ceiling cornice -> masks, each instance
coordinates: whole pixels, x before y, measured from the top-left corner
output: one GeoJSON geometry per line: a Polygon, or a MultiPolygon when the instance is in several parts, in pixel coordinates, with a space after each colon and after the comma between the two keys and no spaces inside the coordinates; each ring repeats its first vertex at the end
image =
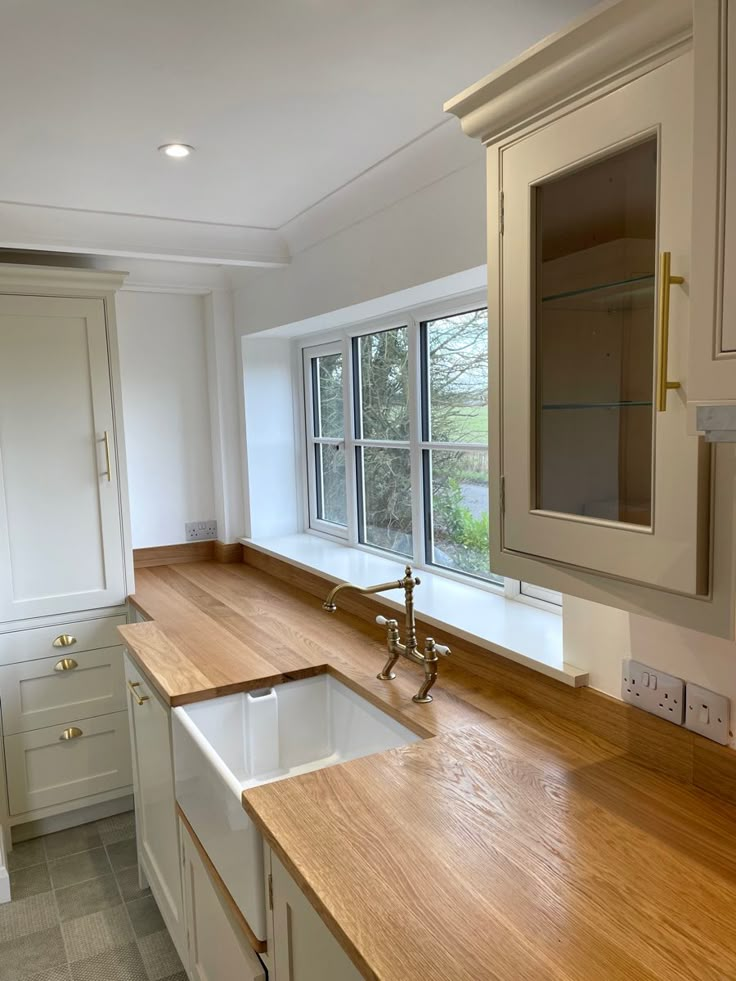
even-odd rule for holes
{"type": "Polygon", "coordinates": [[[88,211],[0,201],[0,248],[19,250],[44,250],[85,255],[101,255],[224,265],[272,267],[288,265],[291,257],[284,237],[277,230],[144,216],[88,211]]]}

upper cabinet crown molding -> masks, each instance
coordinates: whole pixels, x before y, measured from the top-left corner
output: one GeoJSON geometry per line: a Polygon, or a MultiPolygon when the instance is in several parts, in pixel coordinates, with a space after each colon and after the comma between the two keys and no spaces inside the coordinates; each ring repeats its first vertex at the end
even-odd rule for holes
{"type": "Polygon", "coordinates": [[[25,265],[10,263],[0,263],[0,292],[30,292],[54,295],[59,292],[92,295],[101,295],[119,290],[128,276],[128,272],[47,266],[25,265]]]}
{"type": "Polygon", "coordinates": [[[613,82],[620,73],[647,69],[664,57],[671,58],[677,48],[686,48],[693,39],[693,0],[605,0],[561,31],[548,37],[518,57],[445,103],[444,110],[458,117],[466,135],[488,142],[495,140],[508,131],[558,107],[587,91],[591,93],[613,82]]]}

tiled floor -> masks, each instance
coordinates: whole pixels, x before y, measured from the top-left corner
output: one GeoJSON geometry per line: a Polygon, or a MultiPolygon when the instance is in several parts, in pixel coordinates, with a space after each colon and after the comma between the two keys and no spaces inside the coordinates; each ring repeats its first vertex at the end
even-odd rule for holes
{"type": "Polygon", "coordinates": [[[18,844],[9,855],[12,902],[0,906],[0,981],[186,981],[186,975],[149,889],[139,890],[133,813],[128,813],[18,844]]]}

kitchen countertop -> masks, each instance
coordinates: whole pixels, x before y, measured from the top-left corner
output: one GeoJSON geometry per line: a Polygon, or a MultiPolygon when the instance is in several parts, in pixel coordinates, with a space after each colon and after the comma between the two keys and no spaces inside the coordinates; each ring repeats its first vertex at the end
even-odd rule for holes
{"type": "Polygon", "coordinates": [[[418,732],[436,738],[246,791],[243,805],[364,976],[389,981],[564,979],[571,981],[678,979],[725,981],[736,977],[736,807],[641,767],[615,747],[554,715],[542,713],[450,661],[442,661],[435,699],[429,706],[411,703],[421,672],[400,661],[394,683],[374,678],[385,656],[374,629],[350,615],[328,618],[315,598],[245,565],[194,564],[138,570],[135,604],[156,621],[119,628],[133,657],[163,698],[173,705],[330,670],[418,732]]]}

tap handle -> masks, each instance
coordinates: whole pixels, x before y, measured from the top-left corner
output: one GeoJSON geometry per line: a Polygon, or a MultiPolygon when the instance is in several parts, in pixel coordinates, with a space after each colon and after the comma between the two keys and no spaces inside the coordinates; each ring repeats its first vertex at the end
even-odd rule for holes
{"type": "Polygon", "coordinates": [[[451,651],[448,646],[437,644],[432,637],[426,637],[425,651],[428,655],[433,653],[439,656],[446,657],[450,655],[451,651]]]}
{"type": "Polygon", "coordinates": [[[396,628],[399,622],[394,619],[389,619],[381,615],[375,617],[375,621],[378,625],[387,627],[390,629],[396,628]]]}

